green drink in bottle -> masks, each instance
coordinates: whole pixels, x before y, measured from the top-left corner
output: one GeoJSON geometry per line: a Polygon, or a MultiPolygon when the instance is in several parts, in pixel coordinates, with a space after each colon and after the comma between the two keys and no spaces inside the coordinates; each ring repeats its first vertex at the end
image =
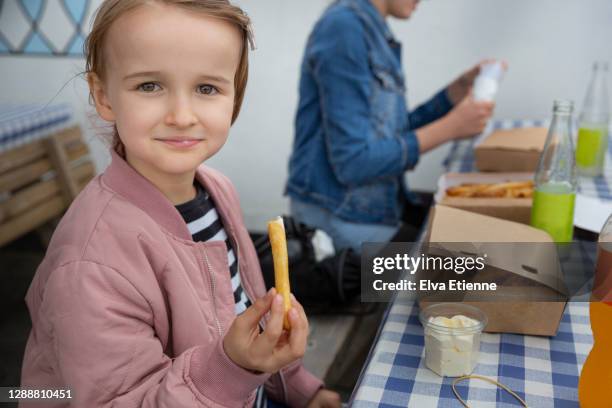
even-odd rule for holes
{"type": "Polygon", "coordinates": [[[608,68],[607,62],[596,62],[593,67],[593,74],[585,98],[583,110],[580,116],[580,125],[578,135],[576,151],[576,161],[578,173],[585,176],[597,176],[602,174],[605,162],[608,145],[609,111],[609,105],[607,84],[606,79],[608,68]]]}
{"type": "Polygon", "coordinates": [[[580,174],[595,176],[601,174],[605,160],[605,156],[608,145],[608,131],[604,125],[598,125],[582,124],[579,129],[576,153],[576,161],[578,170],[580,174]]]}
{"type": "Polygon", "coordinates": [[[532,226],[546,231],[551,235],[555,242],[571,242],[573,233],[573,221],[575,197],[575,193],[569,184],[548,183],[537,187],[534,193],[532,212],[532,226]]]}
{"type": "Polygon", "coordinates": [[[544,148],[535,177],[535,188],[531,216],[531,225],[548,232],[556,243],[566,243],[572,241],[575,197],[577,185],[575,159],[571,133],[573,105],[572,101],[554,101],[553,117],[544,148]]]}

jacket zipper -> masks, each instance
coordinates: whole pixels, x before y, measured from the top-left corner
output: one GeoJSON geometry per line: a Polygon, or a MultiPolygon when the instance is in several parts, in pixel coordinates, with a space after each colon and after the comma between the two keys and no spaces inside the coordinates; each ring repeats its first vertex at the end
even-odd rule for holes
{"type": "MultiPolygon", "coordinates": [[[[213,292],[213,305],[215,308],[215,317],[220,335],[222,335],[221,326],[218,320],[216,308],[216,302],[214,298],[214,292],[215,286],[214,279],[210,265],[207,258],[206,253],[204,253],[205,259],[209,273],[211,277],[211,289],[213,292]]],[[[234,230],[232,225],[228,222],[230,236],[231,240],[236,246],[236,255],[238,258],[238,262],[241,258],[241,255],[239,253],[239,249],[238,240],[234,238],[234,230]]],[[[282,385],[284,399],[287,400],[287,389],[285,381],[284,375],[280,369],[277,374],[278,374],[282,385]]],[[[221,219],[227,219],[229,222],[229,218],[224,216],[226,214],[219,213],[221,219]]],[[[245,293],[248,298],[253,298],[249,294],[246,287],[244,287],[245,293]]],[[[242,280],[241,267],[238,272],[242,280]]]]}
{"type": "Polygon", "coordinates": [[[215,320],[219,335],[222,339],[223,335],[222,328],[218,316],[217,309],[216,296],[215,298],[216,290],[216,284],[213,272],[209,262],[209,260],[205,250],[203,250],[204,257],[204,261],[206,265],[210,278],[210,285],[212,297],[215,320]]]}
{"type": "MultiPolygon", "coordinates": [[[[241,258],[240,252],[239,245],[237,238],[236,240],[233,228],[229,228],[230,238],[231,241],[235,247],[236,253],[237,258],[239,263],[241,258]]],[[[287,398],[287,388],[285,378],[282,369],[277,372],[281,385],[285,402],[288,403],[287,398]]],[[[247,292],[247,287],[243,285],[243,289],[245,293],[253,305],[253,297],[249,295],[248,290],[247,292]]],[[[241,282],[246,282],[242,278],[242,268],[241,269],[238,264],[238,273],[241,279],[241,282]]],[[[259,325],[261,330],[263,330],[264,326],[260,321],[259,325]]]]}

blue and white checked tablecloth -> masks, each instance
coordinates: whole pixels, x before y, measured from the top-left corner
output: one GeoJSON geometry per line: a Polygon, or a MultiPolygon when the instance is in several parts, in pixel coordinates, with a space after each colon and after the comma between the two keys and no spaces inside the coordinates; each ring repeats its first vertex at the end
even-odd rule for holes
{"type": "MultiPolygon", "coordinates": [[[[568,303],[556,337],[548,337],[482,333],[479,363],[474,373],[494,379],[509,387],[524,399],[529,407],[579,407],[577,392],[580,371],[592,346],[592,335],[589,317],[589,303],[574,301],[568,303]]],[[[418,318],[419,307],[399,291],[383,319],[381,329],[352,397],[352,407],[462,407],[451,390],[452,378],[438,376],[425,367],[423,329],[418,318]]],[[[521,406],[514,398],[496,386],[480,380],[470,379],[457,385],[458,391],[471,406],[477,408],[521,406]]],[[[449,171],[460,172],[474,171],[473,141],[462,141],[454,144],[444,164],[449,171]]],[[[608,157],[605,175],[594,179],[580,179],[582,193],[612,200],[612,158],[608,157]]],[[[497,121],[490,124],[493,129],[533,126],[547,126],[544,121],[497,121]]],[[[582,292],[582,300],[589,291],[588,284],[582,292]]],[[[612,157],[612,146],[608,154],[612,157]]],[[[594,253],[586,255],[595,257],[594,253]]]]}
{"type": "Polygon", "coordinates": [[[30,142],[39,139],[47,137],[62,129],[67,127],[75,123],[72,107],[68,104],[60,104],[47,106],[40,104],[17,105],[0,103],[0,153],[10,149],[30,142]]]}
{"type": "MultiPolygon", "coordinates": [[[[567,307],[556,336],[552,338],[509,334],[482,333],[479,362],[474,373],[497,380],[516,392],[531,407],[578,407],[577,396],[578,381],[581,368],[592,346],[592,337],[587,302],[570,302],[567,307]]],[[[411,407],[418,408],[441,407],[462,407],[451,389],[452,378],[440,377],[425,367],[423,329],[418,319],[419,308],[414,301],[405,299],[400,293],[395,299],[385,318],[384,325],[355,393],[352,407],[411,407]]],[[[514,398],[495,386],[484,381],[469,379],[457,385],[458,392],[473,408],[512,407],[520,406],[514,398]]]]}

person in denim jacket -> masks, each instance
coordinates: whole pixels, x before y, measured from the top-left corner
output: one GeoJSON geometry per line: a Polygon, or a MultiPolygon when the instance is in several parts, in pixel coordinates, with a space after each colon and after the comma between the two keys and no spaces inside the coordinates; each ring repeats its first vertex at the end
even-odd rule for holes
{"type": "Polygon", "coordinates": [[[417,164],[420,155],[447,141],[474,136],[483,130],[494,109],[492,103],[474,101],[470,96],[473,80],[480,70],[478,65],[466,72],[427,102],[409,113],[406,104],[406,87],[401,65],[401,44],[395,40],[386,22],[387,15],[406,20],[416,7],[418,0],[338,0],[331,5],[316,24],[308,40],[302,64],[299,88],[300,97],[295,122],[295,139],[289,163],[289,176],[286,188],[292,215],[299,221],[327,232],[332,237],[336,250],[349,247],[359,251],[362,242],[372,241],[385,242],[395,237],[402,225],[402,217],[417,226],[423,217],[406,210],[413,197],[403,180],[403,173],[417,164]]]}

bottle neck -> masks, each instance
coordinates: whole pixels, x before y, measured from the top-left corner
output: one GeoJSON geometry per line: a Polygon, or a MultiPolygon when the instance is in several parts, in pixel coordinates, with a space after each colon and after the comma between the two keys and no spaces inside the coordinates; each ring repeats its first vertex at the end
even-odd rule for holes
{"type": "Polygon", "coordinates": [[[550,136],[553,136],[555,140],[552,140],[557,143],[561,142],[561,143],[565,142],[572,143],[571,134],[572,136],[572,118],[571,111],[569,112],[564,111],[560,112],[554,111],[550,131],[550,136]]]}
{"type": "Polygon", "coordinates": [[[596,64],[593,70],[592,76],[586,93],[583,109],[580,118],[581,125],[598,125],[607,126],[609,119],[609,101],[607,81],[607,68],[600,64],[596,64]]]}
{"type": "Polygon", "coordinates": [[[556,102],[554,108],[551,124],[535,177],[536,188],[542,191],[546,190],[551,192],[562,193],[575,193],[577,186],[574,149],[572,138],[573,131],[572,112],[572,103],[556,102]]]}

